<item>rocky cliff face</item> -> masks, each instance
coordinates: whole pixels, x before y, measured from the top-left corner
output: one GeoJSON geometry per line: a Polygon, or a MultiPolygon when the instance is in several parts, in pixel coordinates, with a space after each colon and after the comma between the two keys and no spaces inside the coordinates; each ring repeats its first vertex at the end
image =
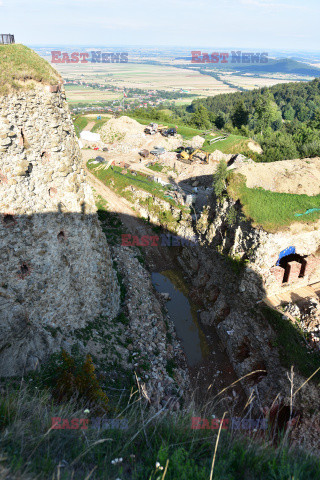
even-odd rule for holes
{"type": "MultiPolygon", "coordinates": [[[[287,372],[281,363],[276,342],[276,334],[263,311],[258,307],[258,303],[266,296],[317,281],[319,277],[318,250],[320,242],[320,235],[316,225],[296,225],[277,233],[270,233],[252,226],[251,222],[243,216],[240,205],[229,198],[221,205],[212,200],[200,215],[174,215],[170,205],[160,204],[163,211],[171,212],[176,221],[166,226],[159,216],[153,217],[154,205],[144,202],[145,213],[139,207],[139,213],[184,238],[195,238],[194,242],[179,251],[178,260],[189,279],[191,285],[190,296],[203,304],[203,310],[199,313],[200,321],[208,329],[212,328],[216,330],[239,378],[245,377],[241,382],[247,394],[255,397],[254,405],[261,407],[260,400],[271,403],[279,392],[288,404],[290,395],[290,385],[287,379],[287,372]],[[284,282],[277,268],[284,269],[276,266],[280,254],[290,246],[295,246],[296,255],[305,261],[304,277],[299,277],[294,269],[290,270],[289,282],[284,282]]],[[[315,387],[311,385],[294,399],[298,405],[311,405],[318,404],[318,397],[315,387]]],[[[301,384],[306,380],[295,371],[295,384],[301,384]]]]}
{"type": "MultiPolygon", "coordinates": [[[[240,206],[231,200],[227,200],[220,206],[214,202],[205,209],[194,227],[198,237],[198,243],[191,247],[183,248],[179,258],[181,265],[188,275],[193,286],[192,294],[202,298],[205,308],[200,314],[201,324],[215,328],[239,377],[250,375],[241,383],[249,395],[253,389],[256,396],[271,402],[280,391],[288,403],[290,388],[285,369],[281,365],[278,350],[275,346],[276,336],[269,323],[257,305],[265,296],[318,281],[320,276],[318,253],[320,242],[320,236],[317,224],[309,225],[296,225],[277,233],[269,233],[261,229],[256,229],[242,215],[240,206]],[[299,266],[299,272],[289,268],[288,282],[283,282],[283,272],[279,275],[276,265],[280,252],[294,245],[296,253],[305,263],[289,262],[299,266]],[[304,265],[304,277],[299,277],[302,265],[304,265]]],[[[308,385],[301,397],[294,399],[301,405],[319,403],[317,392],[313,385],[308,385]]],[[[305,380],[296,371],[295,382],[302,384],[305,380]]]]}
{"type": "Polygon", "coordinates": [[[49,353],[59,347],[65,336],[75,328],[83,327],[85,323],[101,314],[113,317],[117,314],[119,306],[119,289],[106,241],[98,221],[92,192],[86,181],[80,158],[80,153],[65,96],[60,87],[38,87],[34,90],[24,91],[0,97],[0,335],[0,376],[15,375],[32,368],[49,353]],[[59,333],[54,339],[49,333],[50,328],[58,329],[59,333]]]}
{"type": "Polygon", "coordinates": [[[217,251],[245,264],[240,287],[240,292],[245,293],[257,301],[268,295],[289,290],[294,286],[299,287],[320,281],[320,258],[319,254],[320,240],[320,222],[312,224],[303,224],[295,223],[285,229],[275,233],[267,232],[261,228],[254,228],[250,221],[245,218],[241,212],[240,205],[232,200],[226,200],[223,205],[218,206],[213,204],[204,210],[197,224],[197,232],[203,245],[211,246],[217,251]],[[295,257],[288,258],[288,262],[301,262],[299,271],[294,272],[295,264],[287,267],[287,277],[285,276],[287,251],[290,247],[294,247],[295,257]],[[277,266],[277,261],[283,255],[284,260],[282,264],[277,266]]]}

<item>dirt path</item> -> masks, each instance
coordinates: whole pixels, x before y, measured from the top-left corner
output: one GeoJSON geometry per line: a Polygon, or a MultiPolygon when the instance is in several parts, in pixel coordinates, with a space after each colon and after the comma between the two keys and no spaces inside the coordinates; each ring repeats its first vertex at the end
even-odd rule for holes
{"type": "Polygon", "coordinates": [[[91,130],[95,124],[95,123],[96,122],[93,121],[89,122],[85,128],[84,127],[83,131],[91,131],[91,130]]]}
{"type": "MultiPolygon", "coordinates": [[[[144,224],[142,220],[132,208],[129,202],[125,199],[119,196],[113,191],[106,186],[99,180],[86,168],[88,181],[99,195],[100,195],[107,201],[109,210],[118,214],[122,222],[130,234],[140,237],[144,235],[155,236],[157,235],[150,226],[144,224]]],[[[172,259],[168,252],[168,247],[154,246],[144,247],[148,268],[152,271],[161,271],[170,268],[174,268],[174,264],[172,259]]]]}

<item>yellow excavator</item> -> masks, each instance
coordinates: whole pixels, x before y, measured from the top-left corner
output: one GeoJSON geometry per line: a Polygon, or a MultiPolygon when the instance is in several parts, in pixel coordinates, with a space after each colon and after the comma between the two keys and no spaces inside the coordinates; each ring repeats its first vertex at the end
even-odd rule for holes
{"type": "Polygon", "coordinates": [[[203,162],[208,163],[209,157],[209,152],[206,152],[200,149],[195,149],[191,147],[179,147],[177,150],[177,154],[178,159],[184,162],[189,164],[193,163],[194,159],[194,157],[198,156],[200,160],[205,161],[203,162]]]}

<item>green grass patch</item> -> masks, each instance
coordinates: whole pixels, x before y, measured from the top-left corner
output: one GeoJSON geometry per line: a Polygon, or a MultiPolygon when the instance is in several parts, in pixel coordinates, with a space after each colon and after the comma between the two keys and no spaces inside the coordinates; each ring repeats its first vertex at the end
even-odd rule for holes
{"type": "Polygon", "coordinates": [[[101,116],[101,120],[95,120],[95,124],[91,130],[92,133],[98,132],[98,131],[110,118],[111,117],[107,117],[103,116],[102,118],[101,116]]]}
{"type": "Polygon", "coordinates": [[[314,196],[292,194],[273,192],[259,188],[248,188],[246,185],[246,180],[243,175],[231,173],[228,178],[228,194],[235,200],[239,199],[243,207],[243,212],[248,219],[251,219],[256,226],[260,226],[267,231],[271,232],[275,232],[295,222],[314,222],[320,218],[320,212],[315,212],[305,215],[296,217],[294,213],[304,213],[309,209],[316,208],[320,208],[320,195],[314,196]]]}
{"type": "MultiPolygon", "coordinates": [[[[94,133],[98,131],[110,118],[109,116],[105,116],[101,117],[101,120],[97,120],[96,117],[91,118],[84,115],[77,115],[75,119],[73,121],[78,138],[80,136],[80,132],[87,126],[89,122],[96,122],[90,131],[94,133]]],[[[97,116],[99,116],[98,113],[97,116]]]]}
{"type": "Polygon", "coordinates": [[[77,116],[73,122],[77,136],[80,137],[80,134],[83,129],[88,125],[89,121],[87,117],[81,116],[77,116]]]}
{"type": "MultiPolygon", "coordinates": [[[[143,190],[159,198],[164,200],[174,206],[177,206],[176,202],[171,198],[165,195],[166,189],[158,183],[152,180],[140,173],[133,175],[129,171],[125,174],[122,174],[123,169],[116,166],[113,169],[93,171],[96,166],[97,165],[90,163],[90,159],[87,165],[90,171],[100,180],[106,185],[120,195],[132,201],[131,195],[132,196],[131,192],[125,191],[126,187],[133,186],[141,190],[143,190]]],[[[178,205],[179,208],[183,209],[183,206],[178,205]]]]}
{"type": "Polygon", "coordinates": [[[220,150],[222,152],[226,154],[234,154],[242,152],[247,149],[248,138],[238,135],[234,135],[230,134],[225,140],[221,140],[214,143],[210,144],[208,140],[213,137],[207,138],[203,146],[204,150],[211,153],[216,150],[220,150]]]}
{"type": "MultiPolygon", "coordinates": [[[[59,405],[53,403],[49,393],[29,388],[21,388],[13,395],[8,393],[4,394],[12,421],[7,427],[6,435],[0,436],[0,446],[2,453],[2,466],[10,469],[8,477],[72,480],[98,479],[147,480],[208,480],[217,436],[217,430],[191,430],[191,416],[197,416],[192,410],[171,414],[164,410],[159,417],[148,411],[141,401],[136,402],[137,395],[130,397],[130,390],[126,392],[127,405],[125,409],[107,417],[112,418],[125,419],[128,426],[126,430],[111,428],[99,430],[92,425],[92,413],[85,414],[83,407],[78,405],[75,399],[59,405]],[[89,418],[88,429],[50,429],[53,416],[65,419],[82,418],[89,418]],[[123,460],[111,463],[115,458],[123,460]],[[162,467],[157,469],[156,462],[162,467]]],[[[277,448],[273,447],[269,438],[260,438],[252,432],[244,437],[239,434],[233,436],[227,431],[222,430],[218,446],[213,475],[214,480],[272,480],[312,480],[320,478],[320,464],[318,458],[299,448],[291,448],[284,442],[277,448]]],[[[202,414],[201,418],[209,418],[218,411],[214,408],[202,414]]]]}
{"type": "Polygon", "coordinates": [[[117,245],[121,244],[121,234],[125,233],[125,229],[118,215],[115,213],[109,211],[106,200],[99,195],[96,198],[96,204],[98,211],[98,216],[104,233],[107,239],[109,245],[117,245]]]}
{"type": "Polygon", "coordinates": [[[29,48],[20,44],[15,44],[11,45],[0,45],[0,94],[4,95],[21,89],[32,89],[34,86],[34,82],[39,82],[48,85],[56,85],[61,78],[57,71],[46,61],[29,48]]]}
{"type": "Polygon", "coordinates": [[[240,276],[243,272],[246,266],[247,261],[242,258],[235,256],[227,256],[226,258],[227,262],[234,273],[238,276],[240,276]]]}
{"type": "Polygon", "coordinates": [[[151,170],[158,172],[162,172],[162,171],[164,167],[164,166],[157,163],[154,164],[148,167],[151,170]]]}
{"type": "MultiPolygon", "coordinates": [[[[304,339],[306,334],[299,327],[295,325],[289,320],[284,318],[282,314],[266,306],[262,307],[262,313],[265,319],[269,322],[276,334],[276,341],[274,346],[276,346],[279,352],[281,362],[284,367],[290,369],[292,364],[299,373],[307,378],[313,374],[320,366],[320,353],[308,349],[304,339]]],[[[318,372],[312,379],[311,381],[315,382],[320,386],[320,372],[318,372]]]]}
{"type": "MultiPolygon", "coordinates": [[[[172,128],[177,127],[177,133],[181,135],[185,139],[190,139],[195,136],[200,135],[200,136],[204,136],[204,131],[196,128],[190,127],[176,123],[169,123],[165,122],[165,125],[169,127],[167,128],[172,128]]],[[[143,125],[147,125],[152,122],[154,123],[163,124],[163,122],[155,120],[155,121],[148,119],[133,116],[130,118],[132,118],[138,122],[143,125]]],[[[128,116],[130,116],[129,113],[128,116]]]]}

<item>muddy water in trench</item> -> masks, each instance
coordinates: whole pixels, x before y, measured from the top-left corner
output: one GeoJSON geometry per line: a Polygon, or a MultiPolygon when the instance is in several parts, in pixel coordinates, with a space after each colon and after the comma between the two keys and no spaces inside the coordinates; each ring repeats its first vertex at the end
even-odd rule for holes
{"type": "MultiPolygon", "coordinates": [[[[170,299],[166,304],[170,317],[174,323],[177,335],[180,340],[186,356],[196,400],[202,404],[218,395],[217,402],[220,398],[219,392],[236,381],[237,377],[223,346],[214,328],[201,325],[199,321],[199,314],[202,306],[193,302],[189,297],[189,287],[181,272],[175,269],[152,273],[152,281],[155,288],[158,292],[169,293],[170,299]]],[[[238,412],[246,398],[239,384],[227,390],[221,397],[228,396],[238,412]]]]}
{"type": "Polygon", "coordinates": [[[208,357],[209,353],[209,346],[205,336],[197,322],[197,313],[195,305],[192,305],[188,299],[180,289],[171,280],[173,271],[158,273],[152,273],[152,282],[158,292],[164,292],[169,293],[170,299],[166,304],[170,317],[174,323],[177,334],[182,343],[189,367],[195,366],[208,357]]]}

